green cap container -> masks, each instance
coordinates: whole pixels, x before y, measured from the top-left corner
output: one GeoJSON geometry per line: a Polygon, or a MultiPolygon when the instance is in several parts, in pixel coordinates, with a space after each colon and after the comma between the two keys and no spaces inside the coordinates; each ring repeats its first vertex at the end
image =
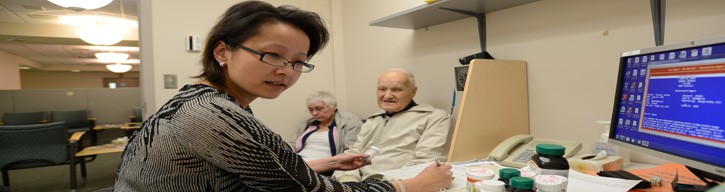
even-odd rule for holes
{"type": "Polygon", "coordinates": [[[530,178],[524,177],[514,177],[510,178],[510,185],[512,188],[519,189],[533,189],[534,187],[534,180],[530,178]]]}
{"type": "Polygon", "coordinates": [[[565,153],[565,147],[560,145],[552,144],[538,144],[536,147],[536,152],[541,154],[550,155],[564,155],[565,153]]]}
{"type": "Polygon", "coordinates": [[[520,172],[519,170],[512,168],[504,168],[499,170],[499,177],[504,179],[508,179],[514,177],[519,177],[521,173],[520,172]]]}

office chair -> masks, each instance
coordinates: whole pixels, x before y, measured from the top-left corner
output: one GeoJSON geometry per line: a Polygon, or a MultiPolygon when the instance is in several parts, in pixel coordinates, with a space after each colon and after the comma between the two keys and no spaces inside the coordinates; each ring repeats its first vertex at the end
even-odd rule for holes
{"type": "Polygon", "coordinates": [[[96,131],[92,129],[95,125],[96,119],[90,117],[90,110],[77,110],[73,111],[51,111],[51,122],[59,122],[64,121],[68,129],[68,133],[82,132],[86,132],[90,134],[91,145],[97,145],[97,138],[96,131]]]}
{"type": "Polygon", "coordinates": [[[55,122],[53,123],[27,125],[8,125],[0,127],[0,168],[2,171],[4,186],[9,186],[9,170],[22,169],[67,164],[71,165],[70,177],[71,179],[71,190],[76,189],[76,175],[75,164],[81,163],[81,175],[85,181],[86,174],[85,161],[76,159],[75,156],[78,146],[78,141],[84,132],[75,133],[69,140],[69,134],[66,127],[66,123],[62,122],[55,122]]]}
{"type": "Polygon", "coordinates": [[[142,122],[143,120],[143,108],[140,106],[136,106],[134,107],[133,108],[133,115],[128,117],[130,117],[130,122],[142,122]]]}
{"type": "Polygon", "coordinates": [[[0,125],[24,125],[33,124],[48,123],[47,113],[44,111],[40,111],[36,112],[7,112],[3,114],[3,119],[1,124],[0,122],[0,125]]]}

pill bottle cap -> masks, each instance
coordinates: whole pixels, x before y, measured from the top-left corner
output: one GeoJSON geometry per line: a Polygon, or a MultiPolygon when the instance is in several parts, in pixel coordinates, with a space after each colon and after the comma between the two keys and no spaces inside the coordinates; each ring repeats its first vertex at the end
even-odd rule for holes
{"type": "Polygon", "coordinates": [[[535,177],[536,182],[536,186],[539,190],[546,191],[560,191],[567,188],[567,178],[562,176],[556,175],[540,175],[535,177]]]}
{"type": "Polygon", "coordinates": [[[505,186],[504,182],[496,180],[485,180],[475,183],[478,184],[480,183],[480,186],[477,186],[477,189],[481,189],[481,191],[492,192],[496,191],[497,192],[502,192],[505,190],[505,186]]]}
{"type": "Polygon", "coordinates": [[[492,170],[487,168],[481,167],[474,167],[472,168],[468,168],[466,172],[466,176],[471,179],[476,180],[489,180],[494,178],[495,174],[496,173],[492,170]]]}
{"type": "Polygon", "coordinates": [[[560,145],[550,144],[538,144],[536,147],[536,152],[539,153],[547,155],[564,155],[565,153],[565,147],[560,145]]]}
{"type": "Polygon", "coordinates": [[[510,184],[512,188],[521,189],[533,189],[534,187],[534,180],[529,178],[523,177],[514,177],[510,178],[510,184]]]}
{"type": "Polygon", "coordinates": [[[499,170],[499,177],[504,179],[508,179],[513,177],[517,177],[521,174],[519,170],[511,168],[504,168],[499,170]]]}
{"type": "Polygon", "coordinates": [[[534,179],[535,175],[536,177],[536,172],[524,169],[519,169],[520,173],[521,178],[522,177],[526,177],[529,178],[534,179]]]}

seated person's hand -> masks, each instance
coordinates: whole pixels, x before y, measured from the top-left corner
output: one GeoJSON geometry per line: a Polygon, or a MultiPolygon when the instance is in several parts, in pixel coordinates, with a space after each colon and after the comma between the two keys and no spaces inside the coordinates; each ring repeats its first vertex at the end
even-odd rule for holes
{"type": "Polygon", "coordinates": [[[334,156],[332,161],[334,164],[335,170],[340,170],[344,171],[357,169],[371,164],[371,162],[366,163],[362,159],[362,158],[366,158],[370,156],[369,154],[339,154],[335,156],[334,156]]]}

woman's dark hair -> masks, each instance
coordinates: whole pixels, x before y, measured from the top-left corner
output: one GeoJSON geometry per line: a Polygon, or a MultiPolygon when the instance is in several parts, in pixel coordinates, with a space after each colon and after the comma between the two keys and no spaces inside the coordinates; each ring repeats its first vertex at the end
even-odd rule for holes
{"type": "Polygon", "coordinates": [[[213,52],[220,41],[225,42],[227,49],[235,50],[239,48],[233,45],[240,44],[251,37],[257,35],[260,31],[260,25],[271,22],[281,22],[290,24],[302,30],[309,37],[310,45],[307,55],[307,60],[311,59],[316,53],[326,45],[329,39],[329,35],[324,22],[317,13],[301,10],[293,6],[285,5],[277,7],[265,2],[257,1],[245,1],[228,8],[221,18],[208,34],[203,54],[202,61],[203,68],[201,74],[194,77],[203,79],[215,84],[224,86],[222,70],[215,58],[213,52]]]}

